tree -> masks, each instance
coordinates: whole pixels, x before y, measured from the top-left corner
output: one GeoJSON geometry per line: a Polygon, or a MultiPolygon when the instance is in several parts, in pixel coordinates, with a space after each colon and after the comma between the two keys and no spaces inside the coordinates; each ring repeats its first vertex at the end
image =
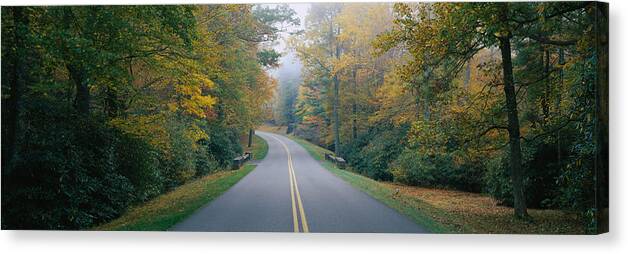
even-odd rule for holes
{"type": "MultiPolygon", "coordinates": [[[[4,138],[3,145],[2,154],[5,159],[3,161],[3,166],[10,165],[15,153],[16,142],[18,135],[21,107],[22,94],[28,84],[29,72],[27,63],[30,57],[30,43],[29,39],[30,33],[28,15],[26,8],[2,8],[11,12],[13,27],[12,41],[13,45],[8,49],[3,43],[3,49],[9,57],[9,61],[5,61],[5,66],[11,66],[12,71],[8,71],[9,67],[3,68],[3,88],[5,83],[10,83],[8,93],[10,94],[6,100],[6,106],[3,102],[3,115],[7,117],[4,122],[8,122],[7,127],[2,129],[4,138]]],[[[8,34],[3,34],[6,38],[8,34]]]]}
{"type": "Polygon", "coordinates": [[[510,153],[510,160],[511,174],[513,189],[515,216],[522,218],[528,217],[525,196],[525,189],[523,183],[524,179],[521,159],[521,155],[519,116],[517,108],[517,99],[514,82],[513,73],[511,43],[511,31],[507,24],[510,14],[510,10],[507,3],[500,5],[498,15],[500,23],[502,21],[503,30],[499,31],[497,36],[501,53],[503,81],[503,88],[506,100],[506,108],[508,119],[508,126],[510,153]]]}
{"type": "Polygon", "coordinates": [[[342,66],[338,65],[342,51],[342,46],[337,38],[340,33],[340,28],[337,24],[336,17],[342,8],[342,4],[323,4],[319,5],[313,5],[306,20],[306,29],[305,33],[293,39],[292,42],[305,66],[309,69],[319,69],[311,71],[319,72],[322,71],[331,82],[331,88],[332,94],[331,101],[333,129],[334,150],[336,154],[342,155],[340,148],[340,123],[339,108],[340,100],[339,96],[340,88],[339,72],[342,71],[342,66]]]}
{"type": "MultiPolygon", "coordinates": [[[[74,229],[89,228],[117,217],[131,205],[142,202],[192,179],[229,166],[233,158],[242,151],[238,137],[263,119],[262,108],[271,98],[275,83],[268,75],[264,66],[275,65],[276,54],[262,50],[262,39],[276,31],[274,21],[255,17],[252,5],[199,5],[195,6],[93,6],[3,7],[2,32],[2,70],[3,110],[2,132],[3,136],[3,155],[13,159],[9,162],[3,159],[2,196],[2,228],[47,229],[74,229]],[[261,52],[270,56],[261,62],[257,54],[261,52]]],[[[282,14],[281,21],[294,21],[282,14]]],[[[283,14],[289,14],[291,10],[283,8],[283,14]]]]}
{"type": "MultiPolygon", "coordinates": [[[[506,129],[508,133],[510,175],[514,199],[515,215],[520,218],[527,217],[524,179],[526,174],[523,167],[521,141],[527,139],[520,131],[530,129],[520,125],[521,117],[519,109],[528,105],[520,103],[520,98],[530,86],[531,92],[537,82],[549,82],[549,75],[542,75],[539,81],[531,80],[529,84],[518,81],[535,76],[528,73],[519,78],[515,77],[515,71],[519,71],[514,64],[512,58],[514,54],[517,61],[525,58],[531,41],[547,45],[566,47],[575,44],[574,40],[577,29],[558,29],[555,20],[566,15],[577,15],[582,9],[587,7],[588,3],[547,4],[471,3],[449,4],[434,3],[413,5],[403,4],[394,5],[398,17],[395,21],[396,27],[391,31],[382,35],[377,43],[384,52],[402,44],[413,58],[404,67],[402,78],[412,84],[417,84],[416,77],[421,77],[427,70],[430,77],[445,81],[432,86],[432,91],[442,94],[452,90],[451,82],[455,80],[463,66],[484,50],[498,48],[501,54],[498,64],[501,70],[501,82],[496,86],[503,86],[503,108],[506,118],[505,125],[494,120],[494,115],[490,121],[486,121],[489,125],[479,132],[479,137],[490,134],[495,130],[506,129]],[[513,50],[513,43],[518,47],[513,50]]],[[[571,120],[558,119],[564,122],[557,124],[559,129],[565,127],[571,120]]],[[[460,140],[465,144],[470,141],[460,140]]]]}

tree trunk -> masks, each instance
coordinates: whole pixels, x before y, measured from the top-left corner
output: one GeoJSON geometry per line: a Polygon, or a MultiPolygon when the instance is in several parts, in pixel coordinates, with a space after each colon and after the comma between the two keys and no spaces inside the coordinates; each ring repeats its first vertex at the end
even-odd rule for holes
{"type": "Polygon", "coordinates": [[[334,149],[336,156],[340,156],[341,153],[340,148],[340,144],[339,131],[340,127],[338,110],[339,104],[339,80],[336,73],[334,75],[333,79],[334,87],[333,109],[333,113],[334,125],[333,127],[334,131],[334,149]]]}
{"type": "Polygon", "coordinates": [[[541,99],[543,115],[543,123],[545,124],[550,118],[550,110],[549,101],[551,93],[551,90],[549,74],[550,62],[549,64],[550,58],[549,51],[544,49],[543,54],[544,58],[543,63],[544,68],[543,70],[545,89],[543,98],[541,99]]]}
{"type": "Polygon", "coordinates": [[[423,119],[426,123],[427,122],[430,120],[430,113],[429,102],[426,97],[423,101],[423,119]]]}
{"type": "Polygon", "coordinates": [[[9,98],[7,100],[7,113],[6,142],[6,152],[3,156],[6,162],[5,166],[10,164],[15,154],[17,138],[18,126],[20,111],[20,106],[22,94],[22,90],[26,87],[28,76],[28,63],[27,65],[28,52],[26,46],[26,37],[29,33],[28,20],[22,11],[27,7],[12,7],[13,13],[13,18],[15,27],[14,32],[16,47],[13,82],[10,82],[9,98]]]}
{"type": "Polygon", "coordinates": [[[422,116],[421,111],[420,91],[420,87],[417,85],[416,85],[413,87],[415,88],[414,93],[415,91],[415,100],[416,116],[416,120],[419,121],[420,121],[422,116]]]}
{"type": "Polygon", "coordinates": [[[357,92],[358,94],[357,85],[358,81],[357,80],[357,71],[354,67],[353,72],[353,88],[352,109],[352,113],[353,117],[352,122],[352,139],[353,141],[357,140],[357,96],[358,98],[357,92]]]}
{"type": "Polygon", "coordinates": [[[255,135],[255,131],[251,128],[249,131],[248,142],[248,147],[252,147],[253,139],[253,135],[255,135]]]}
{"type": "Polygon", "coordinates": [[[604,3],[596,2],[592,11],[596,35],[596,48],[597,64],[595,88],[596,96],[595,110],[596,114],[595,132],[596,152],[595,164],[596,206],[597,229],[598,233],[608,232],[608,223],[609,191],[608,187],[609,183],[608,177],[609,165],[609,142],[608,138],[609,132],[608,120],[609,114],[609,104],[608,100],[609,94],[609,67],[608,20],[608,3],[604,3]]]}
{"type": "MultiPolygon", "coordinates": [[[[340,141],[339,132],[340,126],[338,110],[339,106],[339,82],[338,75],[336,70],[333,76],[334,93],[333,104],[333,120],[334,124],[333,128],[334,136],[334,151],[337,156],[341,156],[340,141]]],[[[335,33],[333,28],[333,24],[334,23],[330,22],[330,42],[335,42],[333,46],[335,46],[335,55],[336,59],[340,59],[340,46],[334,35],[335,33]]]]}
{"type": "Polygon", "coordinates": [[[103,110],[106,115],[111,118],[118,116],[120,109],[120,104],[118,100],[118,96],[116,90],[110,87],[107,87],[106,90],[106,97],[105,97],[103,110]]]}
{"type": "MultiPolygon", "coordinates": [[[[557,89],[557,95],[555,104],[557,116],[556,115],[557,119],[560,119],[562,115],[561,106],[563,84],[564,82],[564,63],[565,65],[564,50],[561,48],[559,48],[559,57],[558,61],[560,66],[559,75],[559,81],[557,89]]],[[[557,161],[560,169],[562,169],[562,157],[561,138],[560,127],[556,132],[557,156],[557,161]]]]}
{"type": "MultiPolygon", "coordinates": [[[[85,56],[79,55],[75,55],[68,49],[73,46],[66,46],[66,67],[68,71],[70,79],[75,83],[75,91],[74,106],[78,113],[83,116],[89,115],[90,97],[87,74],[85,69],[81,62],[87,59],[81,59],[85,56]]],[[[71,8],[64,8],[63,22],[65,25],[69,33],[72,29],[69,24],[74,23],[75,17],[71,8]]],[[[84,31],[79,31],[75,33],[87,36],[84,31]]],[[[89,15],[90,20],[93,20],[95,14],[93,15],[89,15]]]]}
{"type": "Polygon", "coordinates": [[[465,71],[463,83],[463,86],[465,90],[468,90],[470,82],[471,76],[471,60],[468,60],[465,67],[465,71]]]}
{"type": "MultiPolygon", "coordinates": [[[[514,212],[516,217],[521,218],[528,218],[523,180],[522,158],[520,140],[520,129],[518,116],[516,92],[514,85],[513,71],[511,54],[510,34],[498,37],[502,60],[504,91],[506,99],[506,106],[508,122],[508,126],[510,153],[510,158],[511,176],[514,201],[514,212]]],[[[507,3],[503,3],[500,15],[500,21],[506,24],[509,12],[507,3]]]]}
{"type": "MultiPolygon", "coordinates": [[[[432,71],[430,67],[427,67],[424,71],[423,75],[424,75],[425,82],[423,92],[423,108],[422,106],[423,112],[423,119],[425,122],[429,121],[430,116],[429,105],[429,98],[430,94],[429,93],[430,85],[429,83],[431,79],[432,71]]],[[[417,94],[420,94],[420,90],[417,86],[417,94]]],[[[420,103],[418,97],[417,98],[417,106],[419,106],[418,104],[420,103]]],[[[420,112],[419,115],[420,117],[420,112]]]]}
{"type": "Polygon", "coordinates": [[[83,68],[70,63],[66,65],[69,72],[71,78],[75,84],[76,92],[74,104],[75,108],[79,114],[85,116],[89,115],[90,108],[90,97],[89,88],[85,72],[83,68]]]}

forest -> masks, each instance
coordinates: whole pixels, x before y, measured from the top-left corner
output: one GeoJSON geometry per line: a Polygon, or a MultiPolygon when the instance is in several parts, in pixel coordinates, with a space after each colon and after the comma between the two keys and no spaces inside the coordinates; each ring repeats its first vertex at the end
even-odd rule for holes
{"type": "Polygon", "coordinates": [[[272,98],[275,83],[266,71],[277,66],[279,54],[266,44],[274,40],[284,27],[299,21],[293,17],[294,12],[285,5],[266,7],[247,5],[181,5],[177,6],[84,6],[2,7],[2,229],[86,229],[118,217],[132,205],[144,202],[191,180],[231,166],[232,159],[242,152],[240,137],[263,121],[265,105],[272,98]]]}
{"type": "Polygon", "coordinates": [[[290,86],[281,87],[272,123],[288,126],[288,131],[326,148],[345,158],[354,171],[380,181],[390,181],[407,185],[450,189],[487,194],[498,200],[501,205],[513,207],[515,218],[534,221],[527,213],[528,208],[557,209],[577,214],[586,230],[593,231],[602,226],[603,209],[608,207],[608,11],[604,5],[591,2],[520,2],[516,3],[447,3],[313,4],[305,19],[304,30],[291,38],[290,44],[303,64],[302,79],[293,93],[290,86]]]}
{"type": "Polygon", "coordinates": [[[603,232],[608,214],[608,57],[608,5],[594,2],[435,2],[427,3],[311,3],[303,20],[288,4],[270,5],[243,4],[136,6],[54,6],[2,7],[2,229],[91,229],[120,217],[131,207],[142,204],[191,181],[230,168],[233,159],[245,151],[241,141],[262,125],[286,126],[288,133],[330,150],[347,161],[348,170],[381,182],[476,193],[493,197],[501,206],[512,207],[512,219],[534,222],[527,209],[556,209],[576,216],[585,232],[603,232]],[[300,73],[277,71],[287,53],[302,64],[300,73]],[[286,51],[276,50],[277,41],[284,40],[286,51]]]}

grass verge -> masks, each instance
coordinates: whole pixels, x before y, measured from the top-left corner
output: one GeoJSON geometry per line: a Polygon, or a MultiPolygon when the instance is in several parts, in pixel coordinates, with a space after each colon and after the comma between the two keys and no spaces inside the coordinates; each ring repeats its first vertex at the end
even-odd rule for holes
{"type": "Polygon", "coordinates": [[[395,189],[389,188],[383,183],[374,180],[359,174],[337,168],[334,164],[324,160],[324,154],[332,152],[313,144],[305,140],[292,136],[289,137],[304,147],[314,158],[320,162],[322,166],[353,186],[392,208],[407,216],[413,220],[418,224],[424,227],[429,231],[433,233],[444,233],[455,232],[453,229],[439,223],[429,215],[439,212],[424,202],[417,202],[415,206],[408,206],[404,200],[395,196],[395,189]]]}
{"type": "Polygon", "coordinates": [[[585,234],[584,230],[576,215],[556,210],[549,210],[527,209],[534,220],[530,222],[514,219],[512,208],[497,205],[496,201],[487,195],[467,192],[410,186],[384,182],[379,182],[351,171],[338,169],[331,163],[324,160],[324,154],[331,152],[298,137],[288,136],[301,145],[329,171],[381,202],[407,216],[433,233],[492,233],[515,234],[585,234]]]}
{"type": "MultiPolygon", "coordinates": [[[[219,196],[231,187],[255,168],[257,166],[250,164],[246,164],[242,169],[230,171],[222,171],[197,179],[178,187],[171,191],[159,196],[148,202],[132,208],[122,216],[110,222],[92,229],[99,230],[142,231],[163,231],[168,229],[188,216],[201,207],[219,196]]],[[[268,144],[260,137],[255,134],[253,146],[250,150],[254,159],[259,160],[265,157],[268,151],[268,144]]]]}
{"type": "Polygon", "coordinates": [[[192,181],[176,188],[169,192],[159,196],[148,202],[132,208],[122,216],[110,222],[93,229],[96,230],[145,231],[163,231],[168,229],[190,215],[196,210],[222,194],[241,179],[254,169],[255,165],[246,165],[239,170],[227,171],[222,171],[192,181]]]}
{"type": "Polygon", "coordinates": [[[258,126],[257,129],[261,131],[269,132],[278,134],[283,135],[285,135],[287,131],[287,127],[285,126],[273,126],[265,124],[264,125],[258,126]]]}
{"type": "Polygon", "coordinates": [[[257,135],[255,135],[253,141],[252,150],[251,148],[252,155],[252,159],[255,160],[261,160],[261,159],[265,158],[268,152],[268,145],[266,141],[257,135]]]}
{"type": "MultiPolygon", "coordinates": [[[[221,171],[217,173],[205,176],[180,186],[175,189],[141,205],[132,208],[121,217],[92,229],[97,230],[148,231],[160,231],[167,230],[190,215],[202,206],[215,199],[234,185],[255,168],[255,165],[247,164],[242,169],[231,171],[221,171]]],[[[256,134],[253,138],[253,145],[250,150],[254,160],[262,160],[268,153],[268,143],[256,134]]]]}

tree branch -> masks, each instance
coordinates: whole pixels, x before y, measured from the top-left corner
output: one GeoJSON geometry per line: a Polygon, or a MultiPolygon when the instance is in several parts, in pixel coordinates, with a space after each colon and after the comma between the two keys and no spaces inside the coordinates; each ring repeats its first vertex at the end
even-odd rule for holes
{"type": "Polygon", "coordinates": [[[575,39],[567,40],[555,40],[545,37],[533,35],[526,36],[530,39],[534,40],[542,44],[546,44],[560,46],[572,46],[574,45],[579,41],[575,39]]]}
{"type": "Polygon", "coordinates": [[[517,23],[521,25],[534,22],[538,20],[542,17],[545,19],[550,19],[554,17],[558,16],[574,11],[588,7],[591,4],[595,2],[580,2],[577,4],[574,3],[574,5],[568,8],[563,9],[556,12],[548,15],[538,16],[529,19],[523,20],[509,19],[512,21],[517,23]]]}
{"type": "Polygon", "coordinates": [[[324,65],[319,59],[315,57],[310,54],[306,53],[305,51],[299,50],[297,51],[302,54],[306,57],[306,58],[315,60],[318,65],[323,68],[326,72],[331,73],[331,70],[324,65]]]}
{"type": "Polygon", "coordinates": [[[574,118],[571,118],[566,121],[560,125],[559,125],[552,129],[546,132],[541,133],[529,139],[528,139],[523,136],[520,138],[527,142],[531,142],[541,137],[547,136],[560,130],[564,128],[568,125],[573,122],[575,122],[578,117],[574,118]]]}
{"type": "Polygon", "coordinates": [[[487,128],[474,137],[464,140],[463,145],[465,145],[477,139],[482,137],[490,132],[494,130],[508,130],[508,127],[504,126],[494,125],[496,126],[491,126],[487,128]]]}

